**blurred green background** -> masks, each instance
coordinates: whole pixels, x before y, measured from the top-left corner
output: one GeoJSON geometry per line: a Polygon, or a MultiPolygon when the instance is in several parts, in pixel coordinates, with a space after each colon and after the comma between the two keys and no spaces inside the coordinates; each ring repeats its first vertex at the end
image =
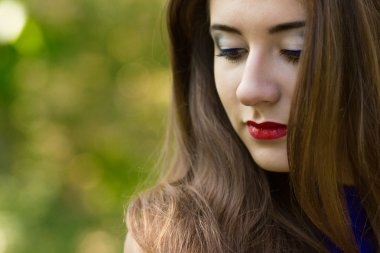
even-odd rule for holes
{"type": "Polygon", "coordinates": [[[123,221],[124,208],[129,198],[149,175],[162,143],[169,97],[170,81],[165,26],[165,0],[28,0],[15,2],[0,0],[0,253],[52,252],[57,253],[112,253],[121,252],[126,231],[123,221]]]}

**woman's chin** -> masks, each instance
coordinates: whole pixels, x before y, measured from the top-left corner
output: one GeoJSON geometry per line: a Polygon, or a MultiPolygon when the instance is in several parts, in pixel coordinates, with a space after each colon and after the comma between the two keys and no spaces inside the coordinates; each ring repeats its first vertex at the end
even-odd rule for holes
{"type": "Polygon", "coordinates": [[[288,160],[286,152],[269,152],[267,149],[266,152],[252,152],[251,150],[251,154],[254,160],[259,167],[264,170],[272,172],[289,172],[289,167],[288,160]]]}

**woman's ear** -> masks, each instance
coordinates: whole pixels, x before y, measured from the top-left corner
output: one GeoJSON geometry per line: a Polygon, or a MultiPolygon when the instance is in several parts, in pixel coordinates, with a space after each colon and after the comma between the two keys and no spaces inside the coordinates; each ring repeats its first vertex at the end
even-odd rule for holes
{"type": "Polygon", "coordinates": [[[124,247],[124,253],[144,253],[138,244],[135,240],[130,232],[127,233],[125,244],[124,247]]]}

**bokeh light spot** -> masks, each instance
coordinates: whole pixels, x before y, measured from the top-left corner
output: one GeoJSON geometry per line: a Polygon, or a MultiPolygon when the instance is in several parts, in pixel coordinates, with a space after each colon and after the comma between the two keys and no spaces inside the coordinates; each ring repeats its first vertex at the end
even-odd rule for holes
{"type": "Polygon", "coordinates": [[[7,245],[7,239],[4,231],[0,228],[0,253],[4,253],[6,251],[7,245]]]}
{"type": "Polygon", "coordinates": [[[89,233],[85,236],[81,242],[77,251],[77,253],[112,253],[117,252],[117,248],[115,246],[115,241],[114,236],[111,235],[104,231],[93,231],[89,233]]]}
{"type": "Polygon", "coordinates": [[[0,43],[4,44],[11,43],[17,40],[23,30],[26,22],[27,16],[24,5],[18,2],[14,1],[6,0],[8,1],[1,1],[0,4],[0,43]]]}

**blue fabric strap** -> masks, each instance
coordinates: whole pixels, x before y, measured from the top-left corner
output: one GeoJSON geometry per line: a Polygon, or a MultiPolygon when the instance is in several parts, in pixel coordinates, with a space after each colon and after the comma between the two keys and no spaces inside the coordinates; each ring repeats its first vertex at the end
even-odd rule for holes
{"type": "MultiPolygon", "coordinates": [[[[344,188],[346,196],[347,205],[351,222],[352,230],[354,234],[356,242],[361,253],[376,253],[376,247],[373,232],[370,225],[366,215],[365,211],[360,202],[358,194],[355,188],[351,186],[345,186],[344,188]]],[[[331,253],[344,253],[344,252],[327,239],[326,244],[331,253]]]]}

